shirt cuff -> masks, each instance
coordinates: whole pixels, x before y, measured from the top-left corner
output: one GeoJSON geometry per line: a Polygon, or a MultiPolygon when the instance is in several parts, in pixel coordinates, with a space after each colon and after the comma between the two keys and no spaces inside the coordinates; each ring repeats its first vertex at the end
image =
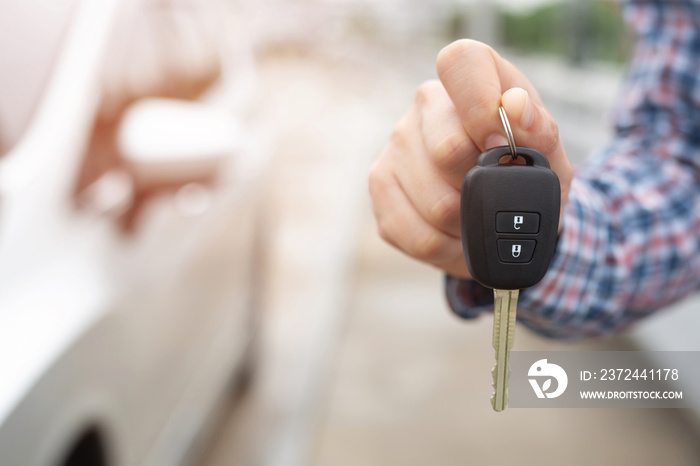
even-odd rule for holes
{"type": "Polygon", "coordinates": [[[494,303],[493,290],[485,287],[475,281],[458,278],[450,275],[445,275],[445,288],[447,301],[451,310],[459,317],[465,319],[473,319],[478,317],[483,311],[493,310],[494,303]]]}

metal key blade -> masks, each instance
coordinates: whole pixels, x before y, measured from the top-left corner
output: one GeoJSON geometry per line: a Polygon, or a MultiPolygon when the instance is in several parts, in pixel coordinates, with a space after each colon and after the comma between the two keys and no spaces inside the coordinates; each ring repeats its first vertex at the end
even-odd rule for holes
{"type": "Polygon", "coordinates": [[[494,410],[498,412],[504,410],[507,405],[507,390],[509,371],[508,362],[509,358],[509,354],[514,342],[514,332],[516,317],[517,303],[519,290],[494,290],[495,309],[494,316],[493,345],[496,352],[496,364],[492,371],[494,392],[491,399],[494,410]]]}

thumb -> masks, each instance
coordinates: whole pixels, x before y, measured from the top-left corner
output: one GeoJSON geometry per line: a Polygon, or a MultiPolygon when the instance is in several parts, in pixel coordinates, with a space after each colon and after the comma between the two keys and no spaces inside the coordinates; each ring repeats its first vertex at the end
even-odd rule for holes
{"type": "Polygon", "coordinates": [[[543,106],[537,104],[530,97],[527,91],[521,88],[511,88],[501,95],[501,105],[505,108],[514,136],[517,145],[530,147],[541,152],[550,159],[560,147],[558,132],[558,128],[555,122],[543,106]]]}
{"type": "Polygon", "coordinates": [[[557,173],[561,184],[561,208],[560,223],[563,216],[563,211],[568,199],[569,188],[573,177],[573,168],[566,154],[559,138],[558,127],[555,121],[543,106],[531,98],[526,90],[519,88],[511,88],[501,95],[501,104],[505,109],[517,145],[530,147],[540,152],[547,157],[553,170],[557,173]]]}

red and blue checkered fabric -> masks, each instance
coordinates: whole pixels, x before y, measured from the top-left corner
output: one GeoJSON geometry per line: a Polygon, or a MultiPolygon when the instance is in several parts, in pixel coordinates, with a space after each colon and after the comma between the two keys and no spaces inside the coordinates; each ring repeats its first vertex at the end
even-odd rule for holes
{"type": "MultiPolygon", "coordinates": [[[[548,272],[539,284],[522,292],[518,312],[518,320],[540,334],[558,338],[572,338],[612,334],[660,308],[683,298],[700,288],[700,2],[688,0],[655,1],[639,0],[625,3],[625,18],[637,34],[636,49],[613,116],[617,135],[610,145],[584,166],[577,169],[564,213],[557,249],[548,272]]],[[[492,292],[474,282],[447,276],[446,283],[448,302],[457,314],[466,318],[475,317],[493,305],[492,292]]]]}

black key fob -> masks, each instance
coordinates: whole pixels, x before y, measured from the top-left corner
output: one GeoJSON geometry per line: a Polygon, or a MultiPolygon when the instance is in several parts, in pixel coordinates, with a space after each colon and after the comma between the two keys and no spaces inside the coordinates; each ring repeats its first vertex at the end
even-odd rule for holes
{"type": "Polygon", "coordinates": [[[508,290],[523,289],[534,285],[542,279],[548,268],[556,246],[560,209],[560,182],[545,156],[534,149],[518,146],[515,152],[526,161],[526,165],[498,163],[502,157],[512,155],[509,146],[501,146],[483,152],[472,169],[464,177],[461,195],[461,228],[463,249],[467,266],[474,280],[489,288],[508,290]]]}

